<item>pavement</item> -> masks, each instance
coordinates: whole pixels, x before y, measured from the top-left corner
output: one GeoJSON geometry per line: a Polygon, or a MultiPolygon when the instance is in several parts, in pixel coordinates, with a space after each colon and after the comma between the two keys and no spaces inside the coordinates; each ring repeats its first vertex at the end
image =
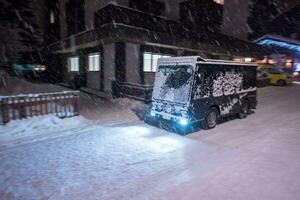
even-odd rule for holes
{"type": "Polygon", "coordinates": [[[300,84],[295,84],[288,87],[268,87],[259,89],[257,110],[245,119],[233,119],[220,124],[214,129],[206,131],[202,130],[187,136],[181,136],[137,121],[120,124],[103,125],[95,124],[74,133],[23,144],[0,150],[0,199],[68,199],[77,200],[145,199],[186,200],[226,199],[230,200],[249,199],[291,200],[300,199],[300,108],[299,104],[300,94],[300,84]]]}

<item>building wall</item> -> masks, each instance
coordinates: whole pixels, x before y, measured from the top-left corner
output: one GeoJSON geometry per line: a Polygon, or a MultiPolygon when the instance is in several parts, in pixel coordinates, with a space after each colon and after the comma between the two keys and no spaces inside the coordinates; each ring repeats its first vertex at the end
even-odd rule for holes
{"type": "Polygon", "coordinates": [[[127,43],[126,46],[126,82],[133,83],[141,83],[140,70],[140,62],[143,62],[141,61],[140,60],[140,45],[138,44],[127,43]]]}
{"type": "Polygon", "coordinates": [[[34,0],[33,7],[33,9],[36,15],[36,22],[38,26],[39,27],[41,32],[44,33],[42,32],[46,29],[45,25],[46,26],[48,18],[45,17],[47,17],[46,14],[47,11],[45,10],[47,9],[45,5],[45,0],[34,0]]]}
{"type": "Polygon", "coordinates": [[[100,90],[101,88],[101,72],[99,71],[95,72],[91,71],[93,72],[88,71],[87,74],[87,86],[88,88],[100,90]]]}
{"type": "Polygon", "coordinates": [[[155,72],[144,72],[144,84],[147,85],[153,85],[154,84],[155,76],[155,72]]]}
{"type": "MultiPolygon", "coordinates": [[[[115,2],[119,5],[127,6],[128,8],[129,4],[129,0],[113,0],[115,1],[107,0],[101,0],[97,1],[93,0],[86,0],[85,3],[84,7],[85,19],[85,29],[87,30],[93,28],[94,28],[94,13],[107,5],[108,3],[115,2]]],[[[179,18],[179,10],[180,12],[179,2],[185,1],[183,0],[157,0],[164,3],[165,3],[165,11],[163,15],[170,19],[178,20],[179,18]]],[[[67,37],[67,26],[66,21],[65,4],[69,1],[67,0],[60,0],[59,2],[60,12],[59,16],[61,31],[60,29],[60,34],[61,38],[63,38],[67,37]]]]}
{"type": "Polygon", "coordinates": [[[225,34],[235,37],[240,39],[247,40],[248,34],[250,30],[248,26],[248,22],[247,21],[249,14],[249,4],[251,0],[225,0],[223,14],[223,23],[221,27],[221,31],[225,34]]]}
{"type": "Polygon", "coordinates": [[[61,30],[60,28],[60,34],[61,38],[65,38],[67,35],[67,29],[66,18],[65,9],[65,5],[67,1],[68,0],[60,0],[59,2],[60,10],[59,17],[61,30]]]}
{"type": "Polygon", "coordinates": [[[285,1],[281,0],[274,0],[276,4],[277,4],[279,9],[283,12],[284,12],[288,10],[298,4],[299,4],[299,0],[283,0],[285,1]]]}
{"type": "Polygon", "coordinates": [[[164,16],[170,19],[177,20],[179,19],[179,14],[180,10],[179,3],[180,2],[184,0],[157,0],[164,3],[165,3],[165,11],[164,16]]]}
{"type": "Polygon", "coordinates": [[[86,72],[86,86],[89,88],[98,90],[102,90],[102,84],[103,76],[102,72],[103,68],[103,50],[101,46],[97,46],[95,47],[82,50],[82,55],[83,59],[85,59],[84,71],[86,72]],[[94,54],[96,53],[100,55],[100,59],[99,61],[100,67],[99,71],[89,71],[89,56],[90,54],[94,54]]]}
{"type": "Polygon", "coordinates": [[[103,74],[104,81],[104,91],[110,93],[111,93],[112,89],[112,82],[115,78],[115,56],[116,58],[115,51],[115,44],[105,44],[107,45],[103,45],[103,70],[104,76],[103,74]]]}
{"type": "MultiPolygon", "coordinates": [[[[89,29],[94,27],[94,13],[105,6],[112,1],[110,0],[103,0],[99,1],[91,0],[86,0],[85,7],[85,21],[86,29],[89,29]]],[[[128,6],[129,2],[129,0],[115,0],[112,2],[115,2],[119,5],[128,6]]]]}
{"type": "MultiPolygon", "coordinates": [[[[247,21],[250,14],[250,10],[249,6],[252,0],[225,0],[223,14],[223,20],[221,30],[223,33],[240,39],[247,40],[248,38],[248,34],[251,30],[248,25],[247,21]]],[[[296,5],[300,1],[298,0],[290,0],[286,1],[280,0],[273,0],[274,3],[277,7],[280,12],[283,12],[291,8],[296,5]]]]}
{"type": "Polygon", "coordinates": [[[73,79],[75,75],[79,74],[79,72],[70,72],[68,69],[68,57],[72,56],[67,54],[62,56],[62,64],[61,68],[62,66],[63,79],[63,83],[68,84],[70,84],[73,79]]]}

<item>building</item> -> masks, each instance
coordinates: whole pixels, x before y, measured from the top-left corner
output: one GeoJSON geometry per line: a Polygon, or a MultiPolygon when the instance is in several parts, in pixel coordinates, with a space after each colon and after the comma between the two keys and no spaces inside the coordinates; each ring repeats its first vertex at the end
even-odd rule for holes
{"type": "Polygon", "coordinates": [[[268,33],[261,37],[256,40],[257,43],[265,47],[269,52],[270,56],[265,59],[264,58],[264,62],[269,62],[273,63],[279,67],[289,72],[296,71],[300,72],[300,10],[300,4],[297,5],[287,10],[280,15],[275,18],[270,24],[269,28],[268,33]]]}
{"type": "MultiPolygon", "coordinates": [[[[218,27],[211,30],[199,30],[192,26],[188,26],[188,21],[182,17],[186,14],[186,6],[189,2],[181,0],[121,0],[110,3],[110,1],[75,0],[71,1],[58,1],[59,13],[53,12],[58,15],[53,18],[60,21],[56,28],[60,33],[60,40],[49,45],[47,49],[48,65],[56,77],[60,77],[62,82],[66,84],[84,87],[94,91],[100,91],[105,94],[123,95],[140,99],[148,99],[152,88],[158,58],[170,56],[197,55],[208,58],[216,58],[229,59],[250,57],[257,58],[262,56],[264,52],[258,45],[221,34],[217,31],[218,27]]],[[[216,5],[215,11],[219,11],[223,1],[218,1],[211,5],[216,5]]]]}
{"type": "Polygon", "coordinates": [[[248,34],[250,31],[247,21],[248,18],[250,13],[249,10],[250,0],[233,0],[235,1],[229,0],[225,1],[224,3],[223,20],[221,28],[222,33],[244,40],[248,40],[248,34]]]}
{"type": "Polygon", "coordinates": [[[223,11],[223,7],[224,1],[218,0],[213,1],[211,0],[210,1],[204,0],[191,0],[189,1],[183,1],[179,4],[180,8],[180,18],[179,20],[186,28],[199,32],[208,30],[214,32],[219,32],[221,27],[222,21],[223,11]]]}
{"type": "Polygon", "coordinates": [[[222,33],[241,39],[245,40],[252,39],[256,39],[258,38],[249,38],[249,34],[258,30],[252,30],[249,24],[249,20],[255,12],[252,12],[252,9],[255,9],[255,4],[261,4],[261,6],[257,5],[259,9],[260,6],[262,10],[257,12],[262,16],[262,20],[255,20],[257,21],[261,21],[269,19],[273,19],[280,15],[280,13],[284,12],[290,9],[296,5],[300,1],[296,0],[262,0],[264,1],[256,0],[225,0],[224,4],[223,15],[223,21],[221,27],[222,33]]]}

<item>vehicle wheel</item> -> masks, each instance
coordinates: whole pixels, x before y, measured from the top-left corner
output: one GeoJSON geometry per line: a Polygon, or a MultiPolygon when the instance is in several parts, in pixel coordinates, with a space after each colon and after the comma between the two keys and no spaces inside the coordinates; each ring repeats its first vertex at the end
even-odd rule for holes
{"type": "Polygon", "coordinates": [[[277,83],[278,86],[285,86],[286,84],[287,83],[283,80],[278,80],[277,83]]]}
{"type": "Polygon", "coordinates": [[[247,101],[243,101],[241,107],[239,114],[238,112],[238,116],[241,120],[242,119],[246,118],[250,110],[249,102],[246,100],[247,101]]]}
{"type": "Polygon", "coordinates": [[[203,128],[206,129],[211,129],[215,127],[217,125],[219,114],[218,110],[215,108],[211,108],[206,117],[205,118],[204,122],[203,123],[203,128]]]}

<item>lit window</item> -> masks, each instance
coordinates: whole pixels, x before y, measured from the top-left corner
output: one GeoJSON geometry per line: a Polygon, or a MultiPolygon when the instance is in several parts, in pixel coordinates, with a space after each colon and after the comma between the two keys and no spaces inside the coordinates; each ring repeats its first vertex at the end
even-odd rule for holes
{"type": "Polygon", "coordinates": [[[290,68],[293,66],[293,60],[289,59],[286,59],[285,66],[285,67],[290,68]]]}
{"type": "Polygon", "coordinates": [[[224,0],[214,0],[214,2],[216,2],[218,4],[224,5],[224,0]]]}
{"type": "Polygon", "coordinates": [[[277,62],[273,59],[268,59],[267,63],[271,64],[275,64],[277,62]]]}
{"type": "Polygon", "coordinates": [[[149,53],[144,53],[143,60],[144,72],[151,72],[152,70],[152,66],[151,62],[152,64],[151,59],[152,55],[149,53]]]}
{"type": "Polygon", "coordinates": [[[55,19],[54,12],[52,10],[50,13],[50,23],[53,24],[55,23],[55,19]]]}
{"type": "Polygon", "coordinates": [[[99,71],[100,69],[100,54],[98,53],[93,53],[95,54],[90,54],[88,57],[88,61],[89,71],[99,71]]]}
{"type": "Polygon", "coordinates": [[[146,72],[156,72],[157,65],[158,59],[164,57],[164,58],[168,57],[172,57],[168,55],[157,54],[153,53],[146,53],[146,51],[143,55],[143,71],[146,72]]]}
{"type": "Polygon", "coordinates": [[[69,71],[71,71],[75,72],[79,71],[79,57],[69,57],[68,60],[68,67],[69,71]]]}
{"type": "Polygon", "coordinates": [[[252,58],[250,58],[246,57],[245,60],[245,62],[251,62],[252,60],[252,58]]]}

